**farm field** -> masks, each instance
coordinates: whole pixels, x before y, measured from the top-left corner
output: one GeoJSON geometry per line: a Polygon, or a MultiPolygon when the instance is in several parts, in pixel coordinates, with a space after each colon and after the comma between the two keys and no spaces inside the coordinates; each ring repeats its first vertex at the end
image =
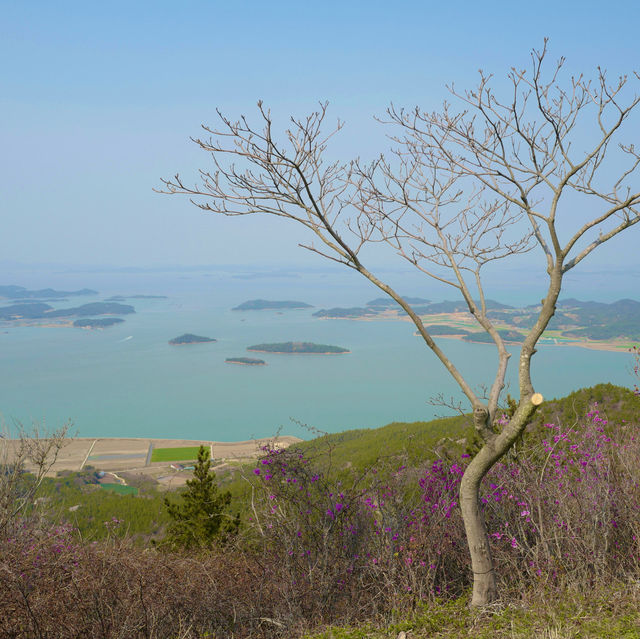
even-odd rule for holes
{"type": "Polygon", "coordinates": [[[186,447],[153,448],[151,458],[151,462],[192,461],[197,459],[199,446],[190,446],[186,447]]]}

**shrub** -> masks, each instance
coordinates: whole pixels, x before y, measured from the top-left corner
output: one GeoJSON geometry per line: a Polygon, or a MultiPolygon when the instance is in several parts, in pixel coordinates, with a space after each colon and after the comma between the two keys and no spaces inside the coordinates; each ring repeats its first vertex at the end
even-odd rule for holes
{"type": "Polygon", "coordinates": [[[188,549],[210,549],[216,544],[223,544],[238,531],[240,516],[232,517],[226,513],[231,500],[230,492],[219,492],[214,472],[210,470],[211,463],[209,449],[200,445],[192,478],[186,481],[186,490],[180,494],[180,501],[176,503],[167,497],[164,502],[171,521],[168,527],[167,535],[159,545],[164,548],[171,549],[181,548],[188,549]]]}
{"type": "MultiPolygon", "coordinates": [[[[398,465],[392,473],[375,470],[330,482],[330,451],[314,455],[290,448],[286,450],[267,450],[254,471],[261,509],[257,509],[253,525],[266,552],[279,557],[288,579],[277,586],[292,606],[322,618],[331,609],[334,616],[363,617],[416,604],[417,600],[462,594],[471,584],[468,554],[458,502],[458,489],[468,455],[454,462],[438,458],[418,473],[398,465]]],[[[496,465],[488,476],[482,496],[492,548],[503,587],[515,593],[525,583],[543,583],[547,588],[590,587],[615,579],[638,578],[640,550],[640,445],[633,426],[627,423],[611,426],[595,406],[578,425],[569,427],[548,423],[543,426],[545,437],[525,440],[517,456],[496,465]]]]}
{"type": "MultiPolygon", "coordinates": [[[[348,623],[404,615],[426,601],[462,596],[472,583],[458,499],[458,488],[467,458],[437,459],[420,468],[406,468],[401,458],[390,459],[362,472],[334,472],[331,446],[323,449],[265,449],[252,472],[252,515],[245,528],[225,546],[162,553],[153,548],[139,549],[121,532],[128,524],[112,518],[103,523],[108,539],[90,543],[82,540],[71,527],[48,526],[39,518],[15,517],[0,536],[0,636],[17,638],[48,637],[147,637],[291,637],[320,623],[348,623]]],[[[521,443],[518,455],[494,466],[481,498],[504,594],[518,601],[529,586],[559,598],[566,592],[588,592],[640,578],[640,445],[635,424],[609,424],[596,405],[583,419],[568,427],[548,422],[521,443]]]]}

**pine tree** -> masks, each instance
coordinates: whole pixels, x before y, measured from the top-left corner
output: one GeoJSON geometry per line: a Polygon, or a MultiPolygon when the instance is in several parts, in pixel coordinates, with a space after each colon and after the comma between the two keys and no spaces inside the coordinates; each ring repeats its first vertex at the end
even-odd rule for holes
{"type": "Polygon", "coordinates": [[[232,495],[228,492],[219,492],[214,472],[210,470],[211,463],[209,449],[200,445],[193,478],[186,482],[186,491],[181,494],[181,502],[173,503],[168,497],[164,500],[167,511],[172,520],[165,538],[159,546],[174,550],[179,548],[188,549],[209,549],[218,544],[224,544],[231,535],[236,532],[239,526],[239,514],[234,517],[226,513],[232,495]]]}

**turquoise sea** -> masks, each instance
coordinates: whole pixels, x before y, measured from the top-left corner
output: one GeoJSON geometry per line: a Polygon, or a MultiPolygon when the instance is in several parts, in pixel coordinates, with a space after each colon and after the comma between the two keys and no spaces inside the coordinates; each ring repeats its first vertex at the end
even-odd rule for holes
{"type": "MultiPolygon", "coordinates": [[[[301,423],[328,432],[364,427],[377,427],[392,421],[427,420],[450,411],[428,403],[437,394],[460,399],[456,385],[415,334],[411,323],[399,321],[320,320],[311,316],[314,310],[233,312],[231,307],[253,298],[301,300],[319,307],[360,306],[380,294],[352,276],[329,272],[203,270],[190,272],[50,273],[27,274],[4,282],[35,288],[49,286],[65,290],[87,287],[101,291],[95,298],[73,297],[55,307],[74,306],[114,295],[152,294],[169,296],[165,299],[125,301],[137,309],[123,324],[97,331],[68,328],[0,326],[0,412],[6,425],[35,420],[54,426],[70,418],[75,434],[82,436],[163,437],[230,441],[269,436],[279,432],[307,438],[311,436],[301,423]],[[245,348],[253,343],[291,340],[325,343],[348,347],[352,353],[337,356],[261,354],[269,365],[262,367],[225,365],[225,358],[247,355],[245,348]],[[217,343],[178,347],[168,346],[168,340],[187,331],[216,338],[217,343]]],[[[541,344],[533,365],[535,388],[547,398],[562,396],[580,387],[606,381],[631,387],[630,355],[541,344]]],[[[496,359],[493,347],[448,339],[440,343],[475,386],[492,379],[496,359]]],[[[455,299],[451,293],[422,289],[419,280],[397,273],[401,293],[439,299],[455,299]]],[[[506,284],[498,300],[513,304],[532,303],[506,284]]]]}

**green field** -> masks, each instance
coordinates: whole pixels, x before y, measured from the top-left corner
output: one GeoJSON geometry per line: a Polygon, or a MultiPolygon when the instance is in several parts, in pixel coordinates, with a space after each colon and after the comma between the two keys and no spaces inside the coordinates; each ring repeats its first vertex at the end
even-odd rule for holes
{"type": "Polygon", "coordinates": [[[191,446],[189,447],[161,448],[154,448],[152,452],[151,461],[152,462],[192,461],[196,460],[198,456],[199,446],[191,446]]]}
{"type": "Polygon", "coordinates": [[[101,488],[120,494],[125,495],[138,495],[138,488],[132,486],[124,485],[117,483],[104,483],[100,484],[101,488]]]}

